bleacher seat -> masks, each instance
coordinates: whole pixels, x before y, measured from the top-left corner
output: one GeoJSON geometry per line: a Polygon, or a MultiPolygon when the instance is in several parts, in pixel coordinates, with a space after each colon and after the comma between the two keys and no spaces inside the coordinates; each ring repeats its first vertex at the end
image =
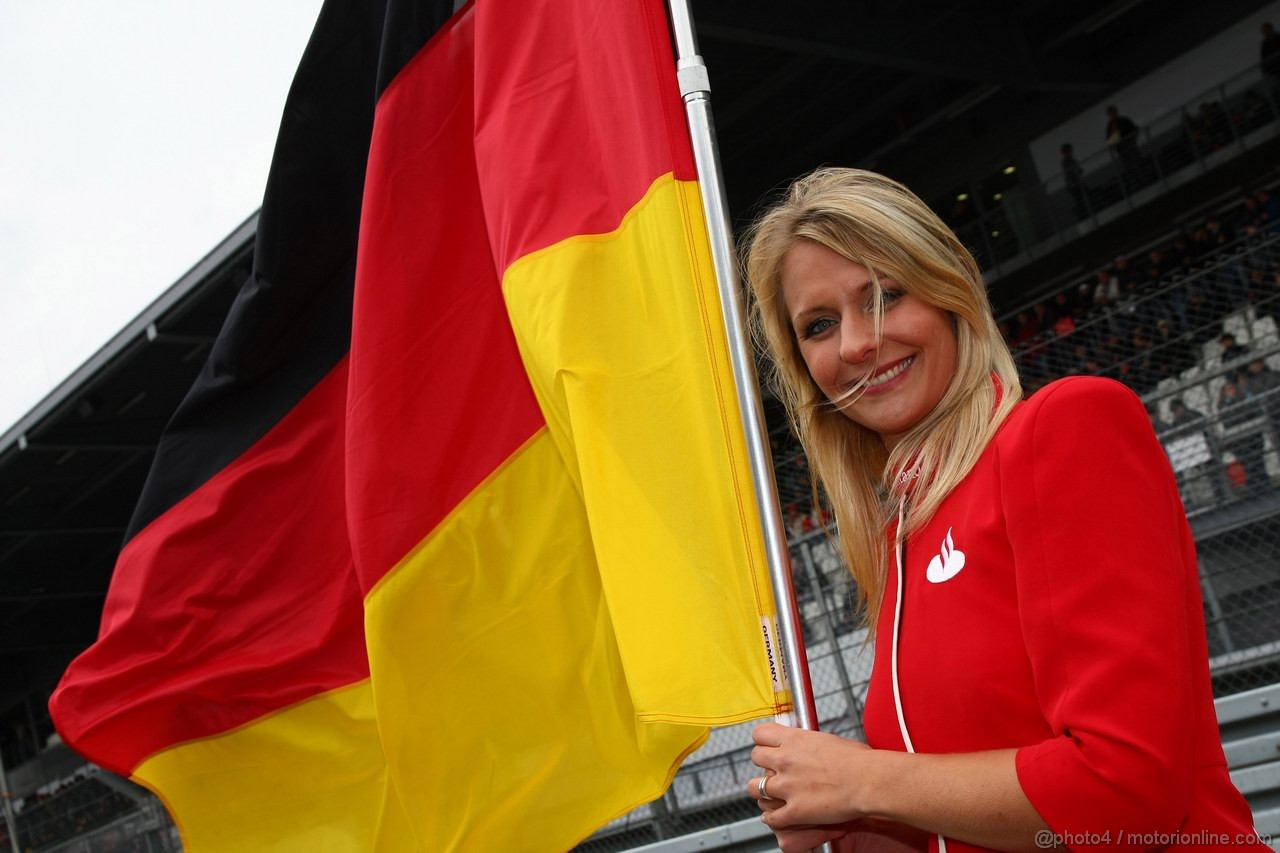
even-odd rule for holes
{"type": "Polygon", "coordinates": [[[1204,384],[1198,384],[1187,388],[1183,395],[1183,400],[1188,409],[1194,410],[1206,415],[1211,415],[1213,408],[1209,393],[1204,384]]]}
{"type": "Polygon", "coordinates": [[[1262,349],[1274,347],[1280,344],[1280,331],[1277,327],[1276,321],[1271,317],[1264,317],[1251,322],[1251,336],[1258,349],[1262,349]]]}

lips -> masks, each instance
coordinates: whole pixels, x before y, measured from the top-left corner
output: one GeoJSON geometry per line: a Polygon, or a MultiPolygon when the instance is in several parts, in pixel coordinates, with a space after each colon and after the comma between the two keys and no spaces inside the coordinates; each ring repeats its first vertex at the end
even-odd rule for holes
{"type": "Polygon", "coordinates": [[[897,361],[878,370],[867,382],[867,389],[873,389],[878,388],[890,382],[902,374],[912,366],[916,357],[913,355],[897,361]]]}

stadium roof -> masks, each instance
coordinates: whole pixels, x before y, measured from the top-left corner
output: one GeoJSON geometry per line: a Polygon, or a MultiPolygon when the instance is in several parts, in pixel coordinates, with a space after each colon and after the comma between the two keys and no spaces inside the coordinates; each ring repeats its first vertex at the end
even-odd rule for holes
{"type": "Polygon", "coordinates": [[[250,265],[256,213],[0,438],[0,655],[7,678],[0,680],[0,715],[30,692],[47,693],[67,662],[94,639],[108,580],[161,431],[192,382],[250,265]]]}

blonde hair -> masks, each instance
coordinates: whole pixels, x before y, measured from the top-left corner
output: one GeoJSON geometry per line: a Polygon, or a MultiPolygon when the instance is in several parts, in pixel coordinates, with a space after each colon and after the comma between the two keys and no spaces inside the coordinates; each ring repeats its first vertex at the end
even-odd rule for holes
{"type": "Polygon", "coordinates": [[[746,276],[752,291],[752,323],[757,342],[772,356],[770,379],[809,458],[815,502],[821,485],[829,500],[836,523],[841,553],[858,586],[858,608],[864,620],[878,611],[884,590],[886,558],[885,526],[909,488],[911,496],[902,535],[918,530],[968,473],[1022,394],[1013,360],[997,327],[977,264],[958,238],[921,200],[902,185],[879,174],[856,169],[822,168],[793,182],[783,199],[758,217],[744,241],[746,276]],[[878,434],[850,420],[821,390],[806,369],[782,295],[781,272],[786,253],[799,240],[811,240],[868,269],[874,293],[876,333],[879,338],[883,306],[880,276],[892,278],[903,291],[950,313],[956,330],[958,363],[952,381],[935,408],[903,436],[890,454],[878,434]]]}

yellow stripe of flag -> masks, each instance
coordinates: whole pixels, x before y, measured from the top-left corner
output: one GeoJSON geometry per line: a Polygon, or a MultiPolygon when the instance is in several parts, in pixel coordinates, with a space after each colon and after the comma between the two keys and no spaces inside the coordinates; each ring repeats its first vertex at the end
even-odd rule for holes
{"type": "Polygon", "coordinates": [[[745,551],[743,526],[755,519],[739,429],[710,265],[699,247],[706,246],[695,184],[659,179],[614,233],[569,239],[512,265],[503,288],[526,366],[549,423],[482,484],[366,597],[366,630],[379,727],[390,768],[423,850],[565,849],[579,840],[584,831],[661,794],[684,756],[704,740],[707,726],[769,715],[778,707],[759,635],[759,619],[772,615],[762,555],[745,551]],[[716,513],[685,504],[689,494],[719,495],[730,511],[716,513]],[[706,519],[724,516],[723,529],[706,529],[706,519]],[[671,453],[670,436],[681,437],[681,453],[671,453]],[[735,448],[736,459],[725,458],[724,442],[735,448]]]}

